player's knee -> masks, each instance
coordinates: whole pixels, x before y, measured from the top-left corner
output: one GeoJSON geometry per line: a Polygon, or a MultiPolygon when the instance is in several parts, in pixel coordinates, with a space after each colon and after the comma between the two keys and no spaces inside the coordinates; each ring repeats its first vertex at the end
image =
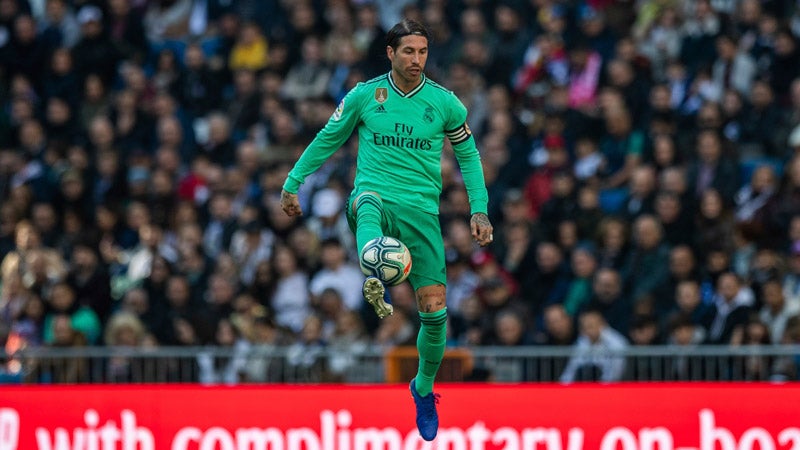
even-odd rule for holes
{"type": "Polygon", "coordinates": [[[446,307],[446,295],[445,286],[441,285],[437,285],[435,286],[426,286],[418,289],[416,294],[419,311],[428,313],[440,311],[446,307]]]}
{"type": "Polygon", "coordinates": [[[360,207],[367,205],[372,205],[380,210],[383,206],[381,197],[378,193],[371,191],[366,191],[361,193],[353,200],[352,209],[356,213],[360,207]]]}

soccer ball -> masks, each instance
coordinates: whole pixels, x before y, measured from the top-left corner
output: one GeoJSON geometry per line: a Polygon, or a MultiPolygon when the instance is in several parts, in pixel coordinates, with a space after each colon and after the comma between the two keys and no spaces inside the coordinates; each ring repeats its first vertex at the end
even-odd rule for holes
{"type": "Polygon", "coordinates": [[[412,264],[410,252],[406,246],[398,239],[386,236],[382,236],[371,240],[363,247],[360,257],[360,266],[363,273],[368,276],[373,276],[377,278],[387,285],[397,285],[403,282],[409,275],[412,264]]]}

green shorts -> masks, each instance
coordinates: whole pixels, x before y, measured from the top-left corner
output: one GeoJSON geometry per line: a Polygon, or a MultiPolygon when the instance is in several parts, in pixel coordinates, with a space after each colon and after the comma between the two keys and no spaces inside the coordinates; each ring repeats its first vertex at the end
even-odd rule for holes
{"type": "MultiPolygon", "coordinates": [[[[413,207],[389,202],[382,200],[383,207],[381,227],[385,235],[399,239],[408,247],[412,258],[412,267],[408,279],[414,290],[424,286],[437,285],[446,285],[446,270],[443,239],[438,215],[421,212],[413,207]]],[[[352,204],[357,194],[353,193],[348,201],[346,206],[347,218],[350,228],[355,234],[356,226],[355,216],[352,211],[352,204]]]]}

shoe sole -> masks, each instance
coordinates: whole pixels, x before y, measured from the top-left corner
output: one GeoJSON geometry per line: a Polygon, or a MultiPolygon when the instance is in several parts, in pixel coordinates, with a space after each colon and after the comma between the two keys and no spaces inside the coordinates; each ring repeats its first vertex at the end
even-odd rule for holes
{"type": "Polygon", "coordinates": [[[393,306],[384,301],[385,288],[379,280],[375,278],[371,278],[366,281],[363,287],[363,293],[366,300],[374,309],[379,318],[382,319],[393,314],[393,306]]]}

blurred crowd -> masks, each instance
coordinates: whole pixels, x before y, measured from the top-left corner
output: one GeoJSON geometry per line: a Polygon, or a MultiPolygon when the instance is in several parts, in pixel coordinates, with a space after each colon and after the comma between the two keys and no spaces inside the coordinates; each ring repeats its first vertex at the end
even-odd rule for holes
{"type": "MultiPolygon", "coordinates": [[[[486,249],[477,248],[469,234],[469,204],[453,153],[445,147],[442,165],[441,221],[446,245],[450,343],[454,346],[573,346],[577,354],[565,367],[563,380],[619,378],[620,367],[596,351],[646,345],[768,345],[800,342],[800,2],[785,0],[0,0],[0,333],[7,353],[36,346],[220,346],[249,351],[275,345],[292,346],[296,364],[313,364],[317,350],[413,345],[417,323],[415,298],[408,283],[392,288],[394,315],[380,322],[361,299],[362,276],[342,207],[351,188],[357,147],[352,139],[300,188],[303,217],[288,218],[277,203],[287,171],[352,86],[389,71],[383,35],[401,17],[414,17],[432,30],[427,75],[456,93],[469,110],[468,120],[482,157],[496,242],[486,249]]],[[[241,378],[242,370],[201,357],[209,381],[241,378]]],[[[796,377],[793,369],[762,363],[750,368],[749,378],[796,377]]]]}

